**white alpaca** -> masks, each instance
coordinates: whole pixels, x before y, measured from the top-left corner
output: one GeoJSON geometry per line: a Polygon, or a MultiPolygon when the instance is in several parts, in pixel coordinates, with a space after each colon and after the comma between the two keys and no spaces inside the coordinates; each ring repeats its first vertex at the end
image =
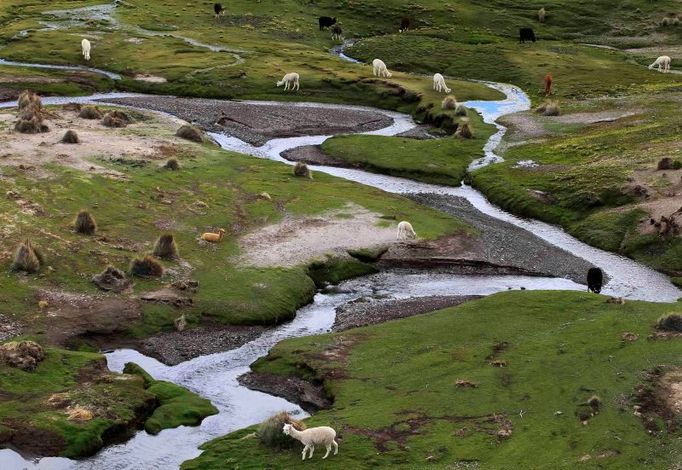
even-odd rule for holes
{"type": "Polygon", "coordinates": [[[398,225],[397,238],[398,240],[402,240],[415,239],[417,236],[412,226],[409,222],[405,221],[401,221],[398,225]]]}
{"type": "Polygon", "coordinates": [[[82,54],[85,59],[89,61],[90,59],[91,44],[89,40],[84,38],[81,43],[82,49],[82,54]]]}
{"type": "Polygon", "coordinates": [[[658,71],[666,73],[670,71],[671,58],[668,56],[661,56],[654,60],[656,61],[647,67],[652,70],[654,67],[658,67],[658,71]]]}
{"type": "Polygon", "coordinates": [[[446,86],[444,78],[442,74],[438,73],[436,73],[433,77],[433,89],[439,92],[451,93],[451,89],[446,86]]]}
{"type": "Polygon", "coordinates": [[[297,91],[300,88],[299,83],[299,73],[288,73],[284,75],[283,79],[276,83],[277,87],[284,85],[284,89],[285,91],[290,89],[294,91],[294,87],[297,91]]]}
{"type": "Polygon", "coordinates": [[[373,75],[382,77],[389,78],[393,75],[388,70],[385,63],[379,59],[374,59],[372,63],[373,67],[373,75]]]}
{"type": "Polygon", "coordinates": [[[335,440],[336,432],[333,428],[325,426],[311,428],[301,431],[296,430],[291,424],[284,424],[283,429],[283,433],[290,436],[304,444],[304,448],[302,452],[302,460],[305,460],[307,451],[309,450],[309,459],[312,458],[314,450],[316,445],[323,445],[327,448],[323,459],[327,458],[333,445],[335,456],[338,452],[338,445],[335,440]]]}

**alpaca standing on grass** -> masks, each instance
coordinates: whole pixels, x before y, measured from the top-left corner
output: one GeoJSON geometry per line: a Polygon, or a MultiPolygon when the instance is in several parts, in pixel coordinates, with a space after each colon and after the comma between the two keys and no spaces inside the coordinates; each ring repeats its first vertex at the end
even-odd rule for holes
{"type": "Polygon", "coordinates": [[[544,7],[543,7],[539,9],[537,14],[538,18],[538,21],[541,23],[545,23],[546,17],[546,11],[544,7]]]}
{"type": "Polygon", "coordinates": [[[544,88],[545,88],[544,92],[546,96],[548,96],[552,94],[553,77],[549,72],[545,77],[544,82],[544,88]]]}
{"type": "Polygon", "coordinates": [[[657,67],[659,72],[666,73],[670,71],[671,57],[663,55],[657,58],[652,64],[647,67],[650,69],[654,69],[652,68],[657,67]]]}
{"type": "Polygon", "coordinates": [[[437,91],[437,92],[441,92],[450,93],[451,89],[447,87],[444,78],[442,74],[438,73],[436,73],[433,77],[433,89],[437,91]]]}
{"type": "Polygon", "coordinates": [[[374,59],[372,63],[373,67],[373,75],[385,78],[389,78],[393,75],[388,70],[386,64],[382,60],[378,59],[374,59]]]}
{"type": "Polygon", "coordinates": [[[82,54],[85,60],[89,62],[90,58],[91,44],[89,40],[84,38],[81,43],[82,49],[82,54]]]}
{"type": "Polygon", "coordinates": [[[415,239],[417,235],[412,226],[408,221],[402,221],[398,224],[397,237],[398,240],[402,240],[415,239]]]}
{"type": "Polygon", "coordinates": [[[299,90],[300,87],[299,82],[299,74],[294,72],[285,74],[282,80],[276,82],[276,86],[279,87],[283,85],[285,91],[290,89],[292,90],[299,90]]]}
{"type": "Polygon", "coordinates": [[[333,428],[325,426],[311,428],[301,431],[296,430],[291,424],[283,424],[283,433],[294,438],[304,444],[304,448],[302,452],[302,460],[306,460],[306,453],[309,449],[309,454],[308,458],[311,459],[316,445],[323,445],[327,448],[323,459],[327,458],[333,445],[334,449],[334,455],[338,455],[338,445],[335,440],[336,432],[333,428]]]}

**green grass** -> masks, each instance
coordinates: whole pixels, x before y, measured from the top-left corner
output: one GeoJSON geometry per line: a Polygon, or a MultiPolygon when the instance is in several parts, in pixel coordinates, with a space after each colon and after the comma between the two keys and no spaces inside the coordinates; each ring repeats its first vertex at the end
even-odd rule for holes
{"type": "Polygon", "coordinates": [[[474,131],[474,139],[464,139],[452,137],[430,140],[377,136],[358,135],[338,136],[323,142],[322,149],[327,155],[345,162],[352,166],[356,166],[370,171],[408,178],[429,183],[458,186],[465,177],[468,165],[475,159],[483,156],[483,147],[487,140],[495,131],[495,127],[484,123],[474,111],[469,111],[474,131]]]}
{"type": "Polygon", "coordinates": [[[124,373],[137,375],[142,377],[146,391],[156,397],[158,406],[144,424],[145,430],[149,433],[155,435],[164,429],[173,428],[183,425],[188,426],[198,426],[205,417],[218,413],[217,409],[207,400],[171,382],[155,380],[139,366],[133,363],[127,363],[124,368],[124,373]]]}
{"type": "MultiPolygon", "coordinates": [[[[680,366],[680,341],[647,341],[658,317],[677,310],[674,305],[634,302],[618,305],[604,303],[606,297],[574,292],[511,292],[498,294],[456,308],[341,333],[286,340],[251,367],[256,371],[321,379],[335,399],[331,409],[318,412],[306,425],[333,425],[341,437],[339,454],[323,462],[320,455],[314,456],[316,468],[425,468],[458,468],[467,462],[479,469],[529,468],[546,469],[573,468],[584,455],[592,455],[585,468],[669,468],[682,457],[677,434],[663,431],[654,436],[648,435],[640,419],[632,414],[634,389],[643,379],[643,372],[657,366],[680,366]],[[600,412],[583,425],[575,414],[595,393],[603,400],[600,412]],[[506,421],[513,431],[509,439],[498,439],[496,433],[506,421]],[[640,337],[636,342],[621,341],[622,332],[633,332],[640,337]],[[477,388],[462,388],[455,385],[458,379],[473,381],[477,388]],[[491,354],[508,365],[502,368],[490,366],[491,354]]],[[[184,464],[182,470],[240,468],[289,468],[299,464],[300,448],[276,452],[245,436],[254,430],[249,428],[207,443],[201,456],[184,464]]]]}
{"type": "MultiPolygon", "coordinates": [[[[27,321],[33,333],[42,333],[45,327],[45,316],[39,312],[32,291],[45,288],[90,294],[99,292],[89,279],[111,264],[126,271],[131,260],[151,251],[154,242],[162,231],[156,227],[159,221],[168,221],[175,225],[173,232],[183,260],[191,266],[191,275],[176,261],[162,261],[169,274],[158,280],[135,279],[135,294],[157,289],[177,278],[190,276],[200,283],[193,305],[185,311],[192,326],[207,317],[221,323],[273,325],[292,318],[296,310],[310,301],[316,291],[303,259],[300,266],[289,268],[245,267],[235,262],[239,252],[238,237],[260,227],[280,221],[285,212],[293,216],[318,215],[353,203],[393,220],[410,220],[420,227],[420,235],[428,239],[451,233],[474,233],[461,221],[397,196],[323,174],[317,175],[313,181],[293,177],[289,167],[273,162],[222,151],[212,146],[182,143],[176,152],[183,169],[178,172],[164,171],[156,163],[139,167],[102,161],[93,156],[93,161],[126,174],[127,180],[118,180],[58,166],[47,166],[50,175],[38,184],[17,168],[7,168],[4,174],[13,182],[7,187],[45,208],[46,214],[37,225],[34,217],[24,214],[14,200],[0,198],[0,218],[14,227],[4,235],[3,243],[10,250],[27,236],[46,254],[47,266],[38,274],[25,277],[9,274],[0,278],[4,303],[16,318],[27,321]],[[93,237],[77,235],[72,229],[72,222],[80,209],[88,209],[98,222],[98,235],[93,237]],[[222,244],[203,246],[196,239],[199,234],[222,226],[229,231],[222,244]],[[256,196],[265,190],[273,200],[266,201],[256,196]],[[196,209],[197,200],[206,203],[207,209],[196,209]]],[[[145,305],[141,321],[129,326],[130,333],[139,338],[170,327],[179,313],[170,306],[145,305]]],[[[154,136],[169,138],[173,131],[150,119],[143,129],[132,127],[120,132],[134,134],[153,128],[154,136]]],[[[0,271],[8,272],[11,256],[0,259],[0,271]]]]}

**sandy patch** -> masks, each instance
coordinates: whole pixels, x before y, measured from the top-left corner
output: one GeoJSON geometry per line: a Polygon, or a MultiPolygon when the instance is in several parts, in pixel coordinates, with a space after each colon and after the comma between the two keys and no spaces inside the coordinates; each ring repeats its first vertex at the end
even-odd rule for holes
{"type": "Polygon", "coordinates": [[[12,131],[17,115],[13,112],[3,112],[0,116],[0,136],[0,165],[17,167],[30,170],[33,176],[44,177],[47,173],[39,169],[49,164],[55,164],[114,177],[122,177],[123,173],[110,169],[98,164],[97,160],[123,159],[128,160],[154,160],[167,158],[169,147],[179,148],[193,145],[172,135],[182,121],[168,117],[155,117],[151,120],[129,124],[127,128],[115,129],[104,127],[99,120],[80,119],[74,111],[54,110],[54,115],[45,121],[49,128],[49,132],[40,134],[23,134],[12,131]],[[65,132],[70,129],[78,133],[80,144],[63,144],[61,140],[65,132]],[[166,135],[161,138],[153,134],[166,135]]]}
{"type": "Polygon", "coordinates": [[[167,79],[163,77],[151,75],[141,74],[139,74],[134,77],[135,80],[150,83],[166,83],[167,79]]]}
{"type": "Polygon", "coordinates": [[[593,113],[573,113],[555,117],[543,116],[530,112],[515,113],[501,118],[500,122],[509,127],[509,132],[505,137],[505,141],[518,142],[547,136],[553,134],[544,125],[549,123],[572,124],[593,124],[607,122],[611,122],[638,114],[641,111],[626,111],[615,110],[613,111],[605,111],[593,113]]]}
{"type": "Polygon", "coordinates": [[[342,210],[331,211],[316,217],[286,217],[282,222],[265,227],[243,237],[240,241],[241,255],[239,259],[240,264],[258,266],[294,266],[328,253],[343,253],[347,250],[388,244],[396,241],[396,227],[381,227],[377,225],[381,220],[379,215],[356,205],[349,204],[342,210]]]}

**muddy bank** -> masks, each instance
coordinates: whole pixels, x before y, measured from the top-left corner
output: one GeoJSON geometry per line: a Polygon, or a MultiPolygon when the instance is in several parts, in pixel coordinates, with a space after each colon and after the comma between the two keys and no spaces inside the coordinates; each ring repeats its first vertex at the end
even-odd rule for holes
{"type": "Polygon", "coordinates": [[[240,384],[250,389],[266,393],[283,398],[298,405],[307,412],[313,413],[321,409],[325,409],[330,407],[333,401],[330,397],[327,396],[324,390],[323,384],[314,384],[296,377],[262,373],[257,373],[251,371],[241,376],[237,379],[240,384]]]}
{"type": "Polygon", "coordinates": [[[287,103],[275,104],[264,104],[206,99],[169,97],[165,96],[147,96],[130,98],[111,99],[106,102],[131,106],[168,113],[200,126],[208,131],[226,133],[252,145],[262,145],[272,138],[314,135],[325,135],[354,132],[366,132],[384,128],[392,124],[392,119],[379,112],[342,107],[336,108],[320,107],[287,103]]]}
{"type": "Polygon", "coordinates": [[[332,328],[334,332],[381,323],[388,321],[440,310],[446,308],[456,306],[469,301],[481,298],[481,296],[433,296],[429,297],[420,297],[396,300],[383,301],[372,298],[363,297],[336,308],[336,318],[332,328]]]}
{"type": "Polygon", "coordinates": [[[290,161],[299,162],[303,162],[307,164],[346,167],[352,167],[348,163],[342,160],[333,158],[324,152],[319,145],[307,145],[287,150],[281,153],[282,157],[290,161]]]}
{"type": "Polygon", "coordinates": [[[478,210],[465,199],[451,196],[428,193],[406,194],[406,196],[420,203],[458,217],[471,224],[481,232],[478,240],[477,247],[480,257],[480,261],[522,270],[528,273],[541,273],[551,276],[567,278],[579,283],[585,283],[587,271],[593,264],[543,240],[524,229],[484,214],[478,210]]]}

